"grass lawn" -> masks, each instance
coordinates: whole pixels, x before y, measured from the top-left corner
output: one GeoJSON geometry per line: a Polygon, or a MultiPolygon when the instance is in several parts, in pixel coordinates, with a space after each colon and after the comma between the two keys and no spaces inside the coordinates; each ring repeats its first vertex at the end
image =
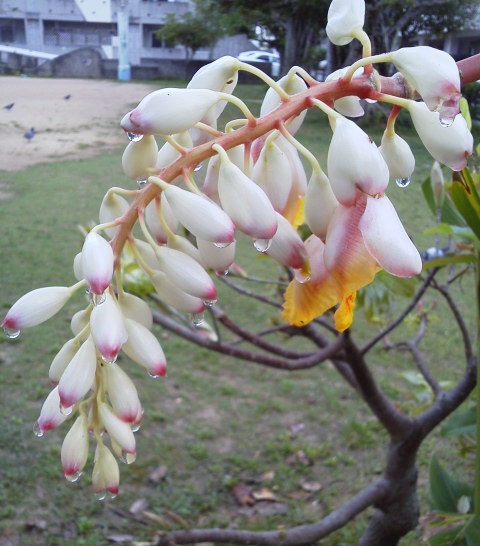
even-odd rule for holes
{"type": "MultiPolygon", "coordinates": [[[[99,502],[92,496],[89,472],[75,484],[67,483],[62,474],[59,446],[68,429],[65,425],[37,440],[31,430],[49,389],[48,365],[69,336],[69,316],[83,305],[79,296],[53,319],[24,333],[16,340],[0,339],[0,382],[2,395],[0,441],[0,544],[99,546],[125,534],[134,537],[125,543],[150,539],[157,530],[181,526],[233,526],[257,529],[314,522],[374,479],[383,469],[385,434],[355,394],[330,364],[297,373],[278,372],[197,349],[157,328],[168,362],[168,378],[153,380],[125,359],[121,358],[135,382],[146,411],[141,430],[137,433],[138,459],[133,465],[121,468],[121,493],[115,501],[99,502]],[[254,506],[239,506],[232,494],[232,487],[241,482],[275,497],[276,502],[259,502],[254,506]],[[146,515],[138,507],[148,506],[146,515]]],[[[83,241],[75,226],[97,220],[99,204],[110,185],[132,186],[121,173],[121,150],[88,159],[42,164],[23,172],[0,172],[2,183],[14,197],[0,202],[3,233],[0,243],[2,275],[1,306],[4,313],[17,298],[34,287],[73,284],[72,261],[83,241]]],[[[419,167],[409,188],[397,188],[393,182],[388,194],[421,252],[434,242],[422,232],[432,223],[421,193],[420,182],[427,176],[432,162],[410,128],[399,132],[412,143],[419,167]]],[[[457,331],[447,319],[444,304],[433,295],[423,303],[434,307],[427,337],[422,346],[433,369],[443,381],[454,379],[462,354],[457,331]]],[[[397,404],[414,413],[425,403],[401,373],[414,368],[406,353],[376,349],[369,360],[383,388],[397,404]]],[[[280,314],[227,292],[221,286],[219,304],[248,326],[277,323],[280,314]]],[[[456,458],[458,446],[432,434],[419,454],[422,511],[428,511],[427,467],[431,454],[438,450],[446,461],[456,458]]],[[[331,131],[319,112],[310,112],[299,137],[324,163],[331,131]]],[[[238,263],[252,274],[266,277],[278,268],[244,241],[240,246],[238,263]]],[[[328,546],[355,546],[367,519],[361,517],[322,543],[328,546]]],[[[472,280],[465,279],[456,294],[472,324],[474,312],[468,304],[472,293],[472,280]]],[[[361,340],[379,328],[368,323],[360,309],[352,333],[361,340]]],[[[246,96],[253,110],[258,110],[262,86],[241,86],[239,96],[246,96]]],[[[415,333],[409,321],[390,341],[415,333]]],[[[413,533],[402,542],[403,546],[419,544],[419,534],[413,533]]],[[[371,134],[378,143],[382,130],[379,126],[371,134]]]]}

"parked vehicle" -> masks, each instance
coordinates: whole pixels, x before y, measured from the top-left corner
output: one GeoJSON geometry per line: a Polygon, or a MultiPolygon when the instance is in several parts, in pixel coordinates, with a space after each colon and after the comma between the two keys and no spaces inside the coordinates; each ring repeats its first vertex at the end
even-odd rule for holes
{"type": "Polygon", "coordinates": [[[255,50],[253,51],[248,51],[242,52],[238,55],[238,59],[244,62],[265,63],[271,63],[271,75],[276,78],[280,73],[280,56],[276,53],[272,53],[267,51],[259,50],[255,50]]]}

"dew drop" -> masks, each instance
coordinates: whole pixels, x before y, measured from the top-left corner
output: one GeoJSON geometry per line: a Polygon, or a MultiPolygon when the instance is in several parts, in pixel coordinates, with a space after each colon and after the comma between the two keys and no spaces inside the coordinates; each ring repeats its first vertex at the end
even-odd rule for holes
{"type": "Polygon", "coordinates": [[[149,377],[153,379],[157,379],[159,376],[159,375],[152,372],[148,372],[149,377]]]}
{"type": "Polygon", "coordinates": [[[308,282],[311,278],[311,272],[309,271],[307,272],[300,269],[295,272],[295,280],[302,284],[308,282]]]}
{"type": "Polygon", "coordinates": [[[131,427],[132,432],[136,433],[137,432],[140,430],[141,426],[141,424],[139,423],[133,423],[131,427]]]}
{"type": "Polygon", "coordinates": [[[410,184],[411,180],[410,177],[405,177],[407,178],[397,178],[396,181],[397,186],[402,188],[406,187],[410,184]]]}
{"type": "Polygon", "coordinates": [[[147,184],[147,179],[139,179],[138,181],[137,179],[137,184],[139,189],[140,189],[144,188],[147,184]]]}
{"type": "Polygon", "coordinates": [[[454,118],[445,116],[440,116],[439,120],[442,127],[446,128],[450,127],[453,123],[454,122],[454,118]]]}
{"type": "Polygon", "coordinates": [[[99,491],[95,491],[94,494],[95,498],[100,501],[102,501],[106,499],[107,497],[107,492],[106,490],[103,490],[99,491]]]}
{"type": "Polygon", "coordinates": [[[33,432],[36,437],[39,438],[43,437],[44,433],[38,421],[37,420],[34,424],[33,428],[33,432]]]}
{"type": "Polygon", "coordinates": [[[200,169],[201,171],[201,169],[203,165],[203,163],[200,163],[196,165],[194,169],[194,172],[198,172],[200,169]]]}
{"type": "Polygon", "coordinates": [[[138,134],[130,132],[127,132],[127,136],[129,140],[133,142],[137,142],[141,140],[142,139],[144,135],[142,134],[138,134]]]}
{"type": "Polygon", "coordinates": [[[228,275],[229,271],[229,269],[224,269],[226,270],[219,270],[215,271],[215,274],[220,277],[224,277],[228,275]]]}
{"type": "Polygon", "coordinates": [[[202,325],[205,319],[203,311],[202,313],[196,313],[192,315],[192,323],[196,326],[202,325]]]}
{"type": "Polygon", "coordinates": [[[78,471],[71,474],[65,475],[65,478],[70,482],[74,483],[79,480],[83,473],[80,471],[78,471]]]}
{"type": "Polygon", "coordinates": [[[110,358],[103,356],[102,354],[102,361],[108,365],[113,364],[116,362],[118,356],[117,354],[110,358]]]}
{"type": "Polygon", "coordinates": [[[69,407],[66,407],[62,405],[60,405],[60,413],[62,413],[62,415],[67,416],[71,415],[73,411],[73,405],[69,407]]]}
{"type": "Polygon", "coordinates": [[[18,338],[21,332],[19,329],[9,328],[5,327],[4,330],[5,335],[10,339],[14,339],[18,338]]]}
{"type": "Polygon", "coordinates": [[[207,300],[203,300],[205,306],[208,307],[213,307],[217,302],[217,300],[215,299],[210,300],[206,299],[207,300]]]}
{"type": "Polygon", "coordinates": [[[106,300],[106,295],[105,293],[99,294],[90,293],[90,300],[92,304],[96,307],[97,307],[103,304],[106,300]]]}
{"type": "Polygon", "coordinates": [[[133,463],[136,459],[136,454],[129,453],[124,450],[122,450],[120,457],[119,455],[119,460],[125,464],[129,465],[133,463]]]}
{"type": "Polygon", "coordinates": [[[271,243],[271,239],[257,239],[255,240],[254,241],[254,248],[258,251],[262,253],[266,253],[270,247],[271,243]]]}
{"type": "Polygon", "coordinates": [[[233,241],[231,242],[225,242],[227,243],[219,242],[213,242],[214,246],[221,249],[226,248],[231,245],[233,241]]]}

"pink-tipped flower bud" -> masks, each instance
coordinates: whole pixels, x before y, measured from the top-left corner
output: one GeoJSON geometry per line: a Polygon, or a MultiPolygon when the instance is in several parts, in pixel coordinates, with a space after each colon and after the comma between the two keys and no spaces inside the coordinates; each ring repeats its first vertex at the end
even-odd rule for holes
{"type": "Polygon", "coordinates": [[[278,228],[266,253],[281,264],[296,269],[303,269],[307,262],[307,253],[303,241],[297,232],[289,222],[284,217],[277,213],[278,228]]]}
{"type": "Polygon", "coordinates": [[[118,492],[120,477],[119,469],[117,461],[109,449],[103,443],[97,445],[94,458],[94,465],[92,475],[92,482],[94,491],[100,500],[102,500],[108,497],[112,498],[118,495],[118,492]]]}
{"type": "Polygon", "coordinates": [[[326,28],[327,35],[330,41],[336,45],[345,45],[351,42],[355,36],[356,32],[362,30],[365,20],[365,4],[364,0],[332,0],[328,12],[328,22],[326,28]]]}
{"type": "Polygon", "coordinates": [[[433,158],[455,171],[461,171],[467,164],[467,157],[472,154],[473,148],[473,137],[468,128],[465,118],[460,114],[457,115],[451,125],[442,127],[439,120],[439,114],[435,112],[431,112],[424,103],[411,101],[408,108],[414,125],[417,132],[424,145],[433,158]]]}
{"type": "Polygon", "coordinates": [[[123,345],[122,349],[133,361],[141,366],[151,375],[156,377],[166,375],[166,359],[162,348],[157,338],[150,331],[137,321],[130,319],[125,320],[128,336],[128,341],[123,345]]]}
{"type": "Polygon", "coordinates": [[[128,336],[126,330],[122,313],[115,299],[108,293],[106,293],[106,299],[102,304],[95,306],[90,315],[90,328],[93,339],[98,350],[107,361],[111,361],[115,359],[124,342],[126,341],[128,336]]]}
{"type": "Polygon", "coordinates": [[[121,291],[118,295],[118,303],[122,313],[126,319],[132,319],[140,323],[148,329],[150,330],[153,325],[153,319],[152,312],[148,304],[144,300],[137,296],[121,291]]]}
{"type": "Polygon", "coordinates": [[[418,92],[430,111],[438,111],[442,120],[446,123],[451,123],[459,111],[459,101],[461,97],[460,75],[455,60],[445,51],[426,46],[418,46],[414,47],[405,47],[391,53],[392,61],[405,78],[409,85],[418,92]]]}
{"type": "Polygon", "coordinates": [[[121,122],[121,126],[125,131],[137,134],[170,135],[188,130],[201,120],[206,114],[219,100],[218,93],[207,89],[191,89],[165,88],[153,92],[144,97],[137,107],[125,115],[121,122]]]}
{"type": "Polygon", "coordinates": [[[62,444],[61,453],[61,460],[64,474],[68,481],[76,481],[80,476],[88,458],[89,444],[88,421],[85,415],[79,415],[67,434],[62,444]]]}
{"type": "Polygon", "coordinates": [[[92,231],[87,234],[82,250],[81,261],[81,269],[85,278],[89,284],[90,290],[94,294],[98,295],[102,294],[110,284],[112,278],[114,266],[114,260],[113,251],[109,243],[103,237],[92,231]]]}
{"type": "Polygon", "coordinates": [[[386,129],[383,134],[379,150],[386,162],[390,173],[390,177],[399,180],[404,180],[409,179],[415,168],[415,158],[408,143],[401,137],[394,132],[390,134],[386,129]]]}
{"type": "Polygon", "coordinates": [[[164,194],[175,216],[184,227],[196,236],[209,241],[220,243],[229,244],[233,242],[235,238],[235,227],[229,216],[215,203],[205,196],[199,195],[163,182],[164,194]]]}
{"type": "Polygon", "coordinates": [[[200,68],[193,76],[187,86],[190,89],[208,89],[228,93],[232,92],[238,80],[238,69],[239,61],[235,58],[231,56],[223,56],[208,64],[200,68]]]}
{"type": "Polygon", "coordinates": [[[355,203],[358,189],[371,196],[384,193],[387,187],[389,179],[388,167],[377,147],[365,132],[352,121],[339,117],[335,122],[334,133],[329,147],[327,163],[328,167],[328,175],[333,192],[338,201],[345,206],[351,206],[355,203]]]}
{"type": "Polygon", "coordinates": [[[314,170],[309,181],[305,198],[305,204],[304,209],[306,222],[312,232],[323,241],[325,241],[328,227],[338,202],[331,188],[328,177],[322,171],[314,170]]]}
{"type": "Polygon", "coordinates": [[[146,179],[150,174],[150,169],[154,168],[157,160],[158,150],[158,145],[153,135],[145,135],[139,140],[132,140],[126,147],[122,156],[122,168],[125,175],[129,178],[136,181],[146,179]]]}
{"type": "Polygon", "coordinates": [[[78,349],[79,349],[79,345],[77,341],[73,339],[71,339],[65,343],[60,350],[56,355],[53,360],[50,366],[49,373],[49,377],[53,384],[57,384],[66,368],[75,355],[78,349]]]}
{"type": "Polygon", "coordinates": [[[34,432],[37,437],[41,437],[44,433],[57,427],[63,423],[67,419],[67,415],[60,411],[60,399],[58,387],[57,385],[49,394],[43,404],[40,413],[40,415],[34,427],[34,432]]]}
{"type": "Polygon", "coordinates": [[[218,191],[222,207],[240,231],[253,238],[270,240],[276,232],[277,222],[273,206],[264,191],[230,161],[222,156],[218,182],[218,191]]]}
{"type": "Polygon", "coordinates": [[[197,245],[200,255],[202,264],[207,268],[219,273],[227,271],[232,264],[235,258],[236,246],[235,242],[227,246],[219,246],[209,241],[205,241],[201,239],[197,238],[197,245]]]}
{"type": "Polygon", "coordinates": [[[135,455],[136,451],[136,444],[134,434],[129,424],[121,420],[116,414],[110,406],[105,403],[101,403],[98,408],[99,417],[112,440],[118,444],[124,453],[135,455]]]}
{"type": "Polygon", "coordinates": [[[65,409],[71,408],[76,403],[85,396],[86,393],[92,388],[94,383],[97,359],[97,355],[95,346],[92,338],[90,335],[85,342],[80,347],[68,364],[60,378],[58,386],[60,401],[61,406],[65,409]]]}
{"type": "Polygon", "coordinates": [[[176,309],[181,312],[195,314],[200,314],[204,312],[205,305],[202,299],[188,294],[171,281],[169,277],[164,273],[160,271],[156,271],[151,280],[160,299],[166,304],[176,309]]]}
{"type": "Polygon", "coordinates": [[[131,424],[137,422],[138,416],[142,414],[142,408],[135,385],[127,374],[115,363],[110,363],[102,368],[106,379],[106,389],[111,404],[116,415],[122,420],[131,424]]]}
{"type": "Polygon", "coordinates": [[[56,314],[65,304],[71,296],[71,289],[67,287],[44,287],[30,291],[19,299],[14,304],[7,313],[2,323],[3,328],[14,331],[19,331],[25,328],[35,326],[44,322],[56,314]]]}

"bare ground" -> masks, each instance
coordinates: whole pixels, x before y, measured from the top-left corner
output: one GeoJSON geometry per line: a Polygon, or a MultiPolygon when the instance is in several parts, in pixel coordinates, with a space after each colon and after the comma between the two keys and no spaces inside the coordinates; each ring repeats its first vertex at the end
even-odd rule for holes
{"type": "MultiPolygon", "coordinates": [[[[38,163],[66,159],[90,157],[102,150],[114,148],[125,141],[125,135],[118,124],[122,116],[153,89],[149,85],[129,82],[125,83],[103,80],[66,79],[50,79],[23,77],[0,77],[0,170],[17,171],[38,163]],[[35,137],[29,141],[23,136],[31,127],[35,128],[35,137]],[[13,103],[10,109],[5,107],[13,103]]],[[[0,196],[7,197],[0,186],[0,196]]]]}

